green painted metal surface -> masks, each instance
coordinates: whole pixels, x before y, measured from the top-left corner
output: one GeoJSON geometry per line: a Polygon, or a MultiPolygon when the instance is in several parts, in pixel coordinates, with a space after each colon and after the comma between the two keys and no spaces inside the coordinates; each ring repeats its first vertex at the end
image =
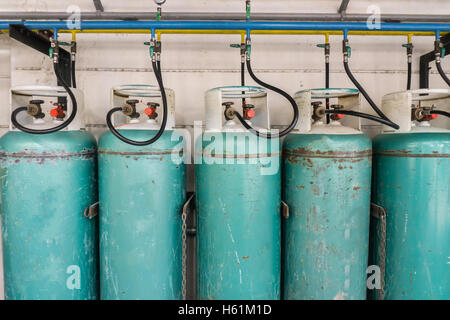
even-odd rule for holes
{"type": "MultiPolygon", "coordinates": [[[[385,244],[378,230],[383,227],[379,219],[372,218],[371,249],[372,264],[385,265],[384,288],[384,299],[450,299],[450,187],[450,131],[418,128],[409,133],[381,134],[374,139],[374,176],[372,201],[386,209],[386,237],[385,244]]],[[[373,297],[382,299],[382,292],[377,291],[373,297]]]]}
{"type": "Polygon", "coordinates": [[[371,167],[371,142],[368,137],[362,134],[290,134],[285,140],[283,146],[283,198],[290,208],[290,217],[284,221],[284,281],[283,298],[299,300],[310,299],[366,299],[366,271],[368,259],[371,167]]]}
{"type": "Polygon", "coordinates": [[[248,132],[235,132],[233,133],[205,133],[197,141],[196,152],[204,153],[203,162],[196,165],[197,235],[198,281],[198,299],[280,299],[280,206],[281,196],[280,153],[278,139],[274,148],[267,139],[260,139],[248,132]],[[255,148],[259,143],[266,147],[255,148]]]}
{"type": "MultiPolygon", "coordinates": [[[[182,299],[182,269],[181,252],[182,240],[181,219],[182,207],[185,201],[185,164],[179,163],[182,147],[177,138],[171,139],[173,131],[167,130],[158,141],[148,146],[140,147],[124,143],[108,132],[102,135],[99,140],[99,179],[100,223],[101,299],[182,299]]],[[[157,133],[152,130],[120,130],[122,135],[135,140],[145,140],[157,133]]]]}
{"type": "Polygon", "coordinates": [[[90,133],[79,131],[60,131],[55,133],[42,135],[33,135],[21,132],[8,132],[0,140],[2,216],[2,229],[5,295],[5,299],[96,299],[98,295],[98,269],[97,263],[98,247],[96,218],[89,219],[84,216],[85,209],[97,201],[96,186],[96,141],[90,133]]]}

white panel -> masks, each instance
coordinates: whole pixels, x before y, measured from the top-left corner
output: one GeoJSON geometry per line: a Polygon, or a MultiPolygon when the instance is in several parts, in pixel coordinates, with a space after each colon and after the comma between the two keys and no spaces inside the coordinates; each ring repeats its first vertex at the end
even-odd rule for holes
{"type": "Polygon", "coordinates": [[[308,90],[295,95],[295,101],[297,105],[299,112],[299,119],[295,128],[297,130],[300,132],[307,132],[311,130],[312,121],[311,119],[312,115],[311,98],[311,91],[308,90]]]}
{"type": "MultiPolygon", "coordinates": [[[[411,127],[411,102],[412,102],[410,93],[405,91],[406,92],[392,93],[387,95],[383,97],[382,102],[382,110],[385,115],[393,122],[400,126],[399,132],[406,132],[410,131],[411,127]]],[[[388,126],[383,125],[383,131],[388,132],[392,132],[396,130],[388,126]]]]}

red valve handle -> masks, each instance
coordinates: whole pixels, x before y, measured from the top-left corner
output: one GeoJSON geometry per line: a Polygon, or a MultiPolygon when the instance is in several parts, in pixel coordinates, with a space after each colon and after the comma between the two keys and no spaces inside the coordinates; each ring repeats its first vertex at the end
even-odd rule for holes
{"type": "Polygon", "coordinates": [[[248,120],[252,119],[255,115],[255,111],[252,109],[248,109],[250,110],[246,110],[244,111],[245,117],[248,120]]]}
{"type": "Polygon", "coordinates": [[[153,114],[155,112],[156,108],[154,108],[146,107],[144,111],[147,116],[149,116],[153,114]]]}
{"type": "Polygon", "coordinates": [[[63,106],[57,106],[57,107],[50,110],[50,115],[53,117],[58,117],[60,118],[64,116],[64,111],[62,107],[63,106]]]}

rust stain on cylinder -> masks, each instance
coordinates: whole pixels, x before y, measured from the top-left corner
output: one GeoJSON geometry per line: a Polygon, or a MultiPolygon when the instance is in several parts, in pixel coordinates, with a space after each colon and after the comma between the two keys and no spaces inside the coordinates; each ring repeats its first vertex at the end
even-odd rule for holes
{"type": "Polygon", "coordinates": [[[16,158],[21,159],[19,158],[30,159],[40,158],[51,159],[57,159],[66,158],[83,156],[86,157],[91,157],[95,156],[96,152],[95,150],[88,150],[83,152],[69,153],[61,152],[49,153],[45,152],[41,153],[25,152],[18,152],[10,153],[0,152],[0,158],[16,158]]]}
{"type": "Polygon", "coordinates": [[[331,150],[325,151],[315,150],[311,150],[304,148],[298,148],[291,150],[284,150],[283,157],[288,161],[292,163],[298,163],[302,157],[303,159],[312,158],[332,158],[334,162],[348,162],[346,161],[354,162],[358,162],[372,156],[372,151],[371,149],[359,151],[343,151],[331,150]]]}
{"type": "Polygon", "coordinates": [[[374,154],[375,156],[394,157],[405,157],[426,158],[449,158],[450,154],[440,154],[439,155],[437,151],[434,151],[430,154],[413,154],[409,153],[412,151],[404,150],[387,150],[383,151],[379,151],[374,154]]]}
{"type": "Polygon", "coordinates": [[[221,154],[209,153],[205,152],[202,154],[197,155],[199,156],[215,158],[238,158],[242,159],[257,158],[278,157],[282,154],[280,152],[276,153],[269,153],[249,154],[221,154]]]}
{"type": "Polygon", "coordinates": [[[174,151],[170,150],[158,151],[132,152],[120,152],[104,150],[99,150],[98,153],[100,154],[117,155],[129,157],[132,156],[153,155],[163,155],[174,154],[178,154],[182,155],[183,154],[183,150],[178,150],[174,151]]]}

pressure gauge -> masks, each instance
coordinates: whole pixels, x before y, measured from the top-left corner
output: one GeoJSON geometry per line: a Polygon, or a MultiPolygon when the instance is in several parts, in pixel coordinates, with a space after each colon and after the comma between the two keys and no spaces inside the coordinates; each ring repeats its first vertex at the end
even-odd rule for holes
{"type": "Polygon", "coordinates": [[[161,5],[164,4],[166,0],[154,0],[154,1],[157,5],[161,5]]]}

